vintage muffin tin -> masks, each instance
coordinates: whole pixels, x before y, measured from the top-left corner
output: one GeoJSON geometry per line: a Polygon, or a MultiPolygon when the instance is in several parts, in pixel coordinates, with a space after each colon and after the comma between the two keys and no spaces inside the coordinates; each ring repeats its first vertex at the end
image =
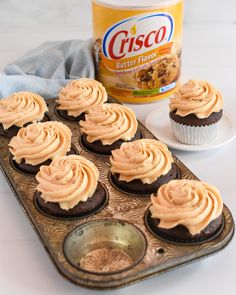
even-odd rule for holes
{"type": "MultiPolygon", "coordinates": [[[[55,99],[47,101],[49,107],[50,117],[54,120],[61,121],[70,127],[73,133],[72,141],[79,153],[95,163],[100,173],[100,180],[106,188],[108,193],[108,199],[102,210],[91,215],[80,219],[58,219],[46,215],[37,208],[34,201],[35,189],[37,184],[34,176],[24,174],[14,168],[11,164],[8,147],[9,139],[0,137],[0,167],[10,186],[46,250],[60,273],[75,283],[84,287],[100,289],[109,289],[121,287],[128,285],[188,263],[192,262],[221,250],[230,242],[234,232],[234,221],[229,210],[225,205],[223,210],[224,220],[224,227],[217,237],[202,244],[185,245],[174,244],[163,240],[156,237],[147,223],[147,214],[150,203],[150,196],[136,197],[123,193],[111,184],[109,178],[109,156],[99,156],[88,151],[81,145],[78,121],[69,122],[60,118],[55,110],[55,99]]],[[[181,178],[198,179],[188,168],[173,155],[176,164],[180,170],[181,178]]],[[[155,138],[140,122],[139,127],[144,138],[155,138]]]]}

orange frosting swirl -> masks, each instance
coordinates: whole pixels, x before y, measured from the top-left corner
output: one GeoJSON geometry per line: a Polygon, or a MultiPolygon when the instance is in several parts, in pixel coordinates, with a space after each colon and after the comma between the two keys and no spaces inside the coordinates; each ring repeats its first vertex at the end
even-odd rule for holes
{"type": "Polygon", "coordinates": [[[191,80],[186,83],[180,86],[178,90],[174,95],[174,97],[170,99],[170,103],[169,105],[170,111],[176,111],[176,114],[183,117],[191,114],[195,114],[199,119],[203,119],[208,117],[214,112],[219,112],[223,107],[223,101],[222,96],[219,91],[214,88],[211,84],[206,81],[198,80],[191,80]]]}
{"type": "Polygon", "coordinates": [[[0,122],[5,130],[9,128],[14,125],[19,127],[23,127],[23,125],[30,122],[35,123],[42,120],[46,111],[48,111],[47,105],[42,97],[34,93],[30,92],[17,92],[4,99],[0,100],[0,122]]]}
{"type": "Polygon", "coordinates": [[[142,139],[127,143],[123,143],[119,149],[112,151],[112,155],[110,159],[111,165],[111,174],[119,173],[119,180],[129,182],[133,180],[137,179],[141,180],[143,184],[150,184],[157,180],[157,178],[168,173],[171,169],[171,167],[173,160],[171,154],[166,145],[157,140],[151,139],[142,139]]]}
{"type": "Polygon", "coordinates": [[[48,122],[31,124],[24,128],[21,128],[15,137],[12,138],[9,144],[10,152],[14,155],[13,159],[18,163],[22,162],[24,159],[26,164],[36,165],[40,164],[49,159],[53,160],[54,159],[65,155],[70,150],[71,146],[71,138],[72,134],[70,129],[65,125],[59,122],[50,121],[48,122]]]}
{"type": "Polygon", "coordinates": [[[81,132],[87,134],[87,141],[91,143],[100,140],[103,145],[111,145],[116,141],[120,139],[127,141],[132,139],[137,131],[138,125],[135,113],[129,108],[119,104],[112,103],[108,103],[100,106],[95,109],[90,110],[85,117],[85,121],[80,121],[79,123],[81,127],[81,132]]]}
{"type": "Polygon", "coordinates": [[[200,181],[183,179],[181,180],[173,180],[161,186],[158,191],[156,196],[152,195],[151,200],[152,204],[150,208],[152,218],[156,218],[160,219],[159,227],[167,229],[173,228],[178,225],[183,225],[188,228],[189,232],[193,235],[200,233],[211,221],[217,218],[222,214],[223,204],[220,194],[216,187],[200,181]]]}
{"type": "Polygon", "coordinates": [[[68,210],[74,207],[80,202],[84,202],[93,195],[96,189],[98,182],[99,173],[97,168],[92,162],[81,156],[75,155],[71,155],[65,156],[53,160],[49,166],[41,166],[40,170],[36,176],[38,183],[37,190],[41,192],[41,196],[46,202],[50,202],[59,203],[60,207],[65,210],[68,210]]]}
{"type": "Polygon", "coordinates": [[[59,94],[59,99],[55,101],[59,104],[58,109],[67,111],[68,115],[76,117],[83,113],[87,113],[89,109],[102,105],[103,103],[107,101],[107,93],[105,87],[99,82],[95,80],[85,78],[81,78],[83,79],[74,80],[65,86],[67,87],[62,88],[59,94]]]}

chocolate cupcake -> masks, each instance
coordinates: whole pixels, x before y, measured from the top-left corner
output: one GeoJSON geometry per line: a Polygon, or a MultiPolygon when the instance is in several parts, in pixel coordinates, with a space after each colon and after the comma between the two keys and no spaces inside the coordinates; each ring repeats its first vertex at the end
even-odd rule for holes
{"type": "Polygon", "coordinates": [[[47,106],[44,99],[40,96],[34,93],[30,92],[16,92],[9,96],[1,100],[0,101],[0,135],[11,138],[11,137],[15,136],[21,127],[24,127],[31,123],[33,123],[50,120],[45,114],[48,110],[47,106]]]}
{"type": "Polygon", "coordinates": [[[166,145],[157,140],[151,139],[142,139],[128,143],[123,143],[119,149],[112,151],[112,157],[110,158],[111,164],[111,180],[114,185],[123,191],[134,194],[143,195],[149,195],[154,192],[163,184],[173,179],[179,178],[179,171],[175,163],[174,165],[172,156],[166,145]]]}
{"type": "Polygon", "coordinates": [[[91,109],[85,117],[85,121],[80,121],[81,133],[83,134],[81,139],[81,143],[89,150],[93,152],[98,154],[107,155],[111,154],[111,151],[120,147],[123,142],[132,141],[138,139],[142,137],[140,130],[138,128],[138,123],[134,112],[129,108],[119,104],[113,103],[107,103],[100,106],[95,109],[91,109]]]}
{"type": "Polygon", "coordinates": [[[170,109],[170,120],[174,137],[179,141],[186,144],[206,144],[211,142],[217,137],[217,133],[219,122],[222,117],[223,100],[219,91],[214,88],[211,84],[205,81],[197,80],[190,80],[190,81],[180,86],[178,90],[170,101],[169,107],[170,109]]]}
{"type": "Polygon", "coordinates": [[[50,122],[31,124],[26,127],[20,129],[16,136],[12,138],[9,144],[10,151],[13,157],[13,163],[20,171],[31,174],[35,174],[38,172],[41,165],[48,165],[54,159],[65,155],[70,152],[71,148],[71,138],[72,134],[70,129],[65,125],[59,122],[51,121],[50,122]]]}
{"type": "Polygon", "coordinates": [[[219,192],[216,187],[200,181],[183,179],[181,180],[173,180],[161,186],[156,195],[151,195],[151,200],[152,204],[150,208],[151,217],[150,224],[152,230],[157,236],[173,242],[182,243],[197,243],[209,240],[215,237],[221,231],[223,223],[223,217],[222,213],[223,209],[223,203],[219,192]]]}
{"type": "Polygon", "coordinates": [[[103,85],[99,82],[93,79],[81,78],[83,79],[74,80],[70,82],[65,87],[60,90],[59,95],[59,99],[55,101],[58,103],[57,110],[57,114],[64,119],[71,121],[77,121],[84,120],[85,113],[87,113],[91,108],[95,108],[101,105],[107,101],[107,94],[106,90],[103,85]]]}
{"type": "Polygon", "coordinates": [[[106,202],[106,192],[103,186],[98,182],[99,174],[98,170],[92,162],[81,156],[75,155],[68,156],[64,156],[53,160],[49,166],[41,166],[40,170],[36,176],[38,183],[36,196],[35,194],[37,207],[42,211],[48,215],[61,218],[76,218],[89,215],[103,208],[106,202]]]}

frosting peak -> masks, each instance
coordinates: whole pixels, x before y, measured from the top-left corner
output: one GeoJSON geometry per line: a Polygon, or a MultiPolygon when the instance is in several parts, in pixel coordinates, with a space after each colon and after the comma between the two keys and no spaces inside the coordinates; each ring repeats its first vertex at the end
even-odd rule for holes
{"type": "Polygon", "coordinates": [[[50,121],[48,122],[31,124],[26,127],[20,129],[15,137],[12,138],[9,144],[10,150],[14,157],[13,158],[17,163],[21,163],[24,159],[26,164],[36,165],[40,164],[49,159],[54,159],[58,157],[63,156],[70,150],[71,146],[71,138],[72,134],[70,129],[65,125],[59,122],[50,121]]]}
{"type": "Polygon", "coordinates": [[[222,214],[223,204],[220,194],[216,187],[200,181],[183,179],[181,180],[173,180],[161,186],[158,191],[156,196],[152,195],[151,198],[152,204],[150,208],[152,218],[156,218],[160,219],[159,227],[167,229],[173,228],[178,225],[183,225],[188,228],[189,232],[193,235],[200,233],[210,222],[217,218],[222,214]]]}
{"type": "Polygon", "coordinates": [[[206,118],[210,116],[214,112],[219,112],[223,107],[223,100],[221,95],[219,91],[214,88],[211,84],[206,81],[198,80],[191,80],[186,83],[181,85],[177,91],[174,95],[174,97],[170,99],[170,103],[169,105],[170,111],[176,111],[176,114],[183,117],[190,114],[194,114],[200,119],[206,118]]]}
{"type": "Polygon", "coordinates": [[[41,166],[40,170],[36,176],[38,183],[37,190],[41,192],[41,196],[46,202],[50,202],[59,203],[60,207],[65,210],[68,210],[76,206],[80,201],[84,202],[93,195],[96,189],[98,181],[99,173],[97,168],[92,162],[81,156],[75,155],[68,156],[64,156],[53,160],[49,166],[41,166]]]}
{"type": "Polygon", "coordinates": [[[80,121],[79,123],[81,127],[81,132],[87,134],[87,141],[91,143],[100,140],[103,145],[111,145],[116,141],[120,139],[126,141],[130,140],[134,137],[138,127],[138,125],[135,113],[129,108],[119,104],[113,103],[107,103],[100,106],[95,109],[91,109],[85,117],[85,121],[80,121]]]}
{"type": "Polygon", "coordinates": [[[119,173],[119,180],[129,182],[133,180],[138,179],[147,184],[153,183],[159,176],[167,174],[171,170],[171,166],[173,161],[171,154],[166,145],[157,140],[151,139],[142,139],[122,144],[120,148],[112,151],[112,157],[110,158],[111,164],[111,174],[119,173]]]}
{"type": "Polygon", "coordinates": [[[9,128],[14,125],[19,127],[23,127],[23,125],[30,122],[35,123],[42,120],[46,111],[48,111],[47,105],[42,97],[34,93],[30,92],[17,92],[1,100],[0,101],[0,122],[5,130],[9,128]]]}
{"type": "Polygon", "coordinates": [[[56,101],[59,105],[58,109],[67,111],[68,115],[76,117],[83,113],[87,113],[89,109],[99,106],[107,101],[107,93],[105,87],[101,83],[97,81],[92,79],[82,78],[83,79],[74,80],[70,82],[63,88],[61,90],[59,94],[59,99],[56,101]]]}

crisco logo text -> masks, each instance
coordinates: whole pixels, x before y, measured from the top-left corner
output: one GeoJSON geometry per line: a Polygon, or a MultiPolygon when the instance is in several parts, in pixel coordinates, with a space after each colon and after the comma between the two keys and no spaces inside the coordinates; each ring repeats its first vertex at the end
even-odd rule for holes
{"type": "Polygon", "coordinates": [[[164,44],[170,41],[172,37],[173,33],[174,25],[172,17],[168,14],[161,13],[159,14],[143,15],[129,19],[124,20],[109,29],[104,36],[102,45],[103,53],[106,57],[110,59],[117,60],[130,57],[137,54],[144,53],[148,51],[164,44]]]}
{"type": "Polygon", "coordinates": [[[163,41],[166,35],[166,28],[167,27],[163,26],[161,28],[156,31],[152,31],[147,34],[148,35],[142,34],[141,34],[135,37],[129,37],[129,33],[127,30],[123,30],[116,33],[112,38],[109,44],[108,50],[109,56],[113,59],[119,59],[124,58],[127,52],[135,52],[140,51],[143,47],[148,48],[152,47],[153,45],[157,45],[163,41]],[[119,48],[118,53],[118,54],[113,51],[115,47],[119,48]],[[121,40],[119,40],[120,38],[121,36],[121,40]]]}

